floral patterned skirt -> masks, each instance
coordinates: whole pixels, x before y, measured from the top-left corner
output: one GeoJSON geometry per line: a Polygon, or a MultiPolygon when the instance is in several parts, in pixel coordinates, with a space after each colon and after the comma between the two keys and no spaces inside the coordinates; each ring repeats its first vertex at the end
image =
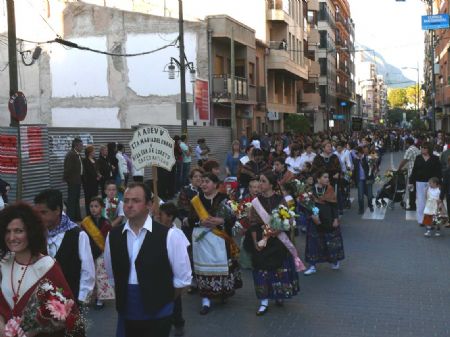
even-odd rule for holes
{"type": "Polygon", "coordinates": [[[295,269],[293,258],[289,255],[284,261],[281,267],[275,270],[253,270],[253,277],[256,295],[258,299],[287,299],[296,295],[299,291],[299,281],[298,274],[295,269]]]}
{"type": "Polygon", "coordinates": [[[96,281],[94,293],[96,294],[96,300],[111,300],[115,298],[114,288],[109,284],[105,266],[103,254],[95,260],[96,274],[96,281]]]}
{"type": "Polygon", "coordinates": [[[230,297],[234,295],[236,289],[242,288],[243,283],[242,282],[241,274],[239,264],[236,260],[229,260],[229,271],[228,275],[195,275],[200,296],[202,297],[215,298],[226,298],[230,297]]]}
{"type": "Polygon", "coordinates": [[[339,227],[330,232],[317,231],[317,226],[311,221],[307,226],[305,254],[305,259],[309,264],[314,265],[317,263],[322,263],[326,262],[331,263],[335,263],[345,258],[342,235],[339,227]]]}

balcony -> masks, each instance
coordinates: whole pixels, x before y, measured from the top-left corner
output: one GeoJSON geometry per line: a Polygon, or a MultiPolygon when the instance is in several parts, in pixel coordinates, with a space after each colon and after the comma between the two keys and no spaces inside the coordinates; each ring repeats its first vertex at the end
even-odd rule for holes
{"type": "Polygon", "coordinates": [[[301,103],[305,105],[310,108],[319,107],[321,103],[321,97],[319,93],[303,93],[301,103]]]}
{"type": "MultiPolygon", "coordinates": [[[[220,100],[222,102],[231,102],[231,75],[227,74],[220,74],[216,75],[213,75],[213,87],[212,94],[213,98],[220,100]]],[[[256,88],[253,86],[249,86],[246,78],[236,77],[235,78],[235,98],[237,103],[244,104],[256,104],[256,88]]]]}
{"type": "Polygon", "coordinates": [[[351,97],[352,95],[349,89],[342,85],[336,85],[336,88],[337,96],[341,97],[345,97],[347,99],[351,97]]]}
{"type": "Polygon", "coordinates": [[[269,21],[282,21],[289,24],[291,20],[289,13],[289,0],[269,0],[268,3],[266,18],[269,21]]]}
{"type": "Polygon", "coordinates": [[[309,0],[308,3],[308,10],[310,11],[314,11],[318,12],[320,10],[319,1],[317,0],[309,0]]]}
{"type": "Polygon", "coordinates": [[[308,44],[313,45],[318,45],[320,41],[320,34],[317,28],[311,25],[309,26],[308,35],[308,44]]]}
{"type": "Polygon", "coordinates": [[[308,60],[308,74],[309,78],[318,78],[320,75],[320,64],[317,62],[312,60],[308,60]]]}
{"type": "Polygon", "coordinates": [[[292,74],[296,77],[306,79],[308,78],[308,71],[307,67],[296,63],[290,58],[290,52],[286,50],[282,49],[272,49],[271,47],[268,57],[267,65],[268,69],[283,70],[292,74]]]}

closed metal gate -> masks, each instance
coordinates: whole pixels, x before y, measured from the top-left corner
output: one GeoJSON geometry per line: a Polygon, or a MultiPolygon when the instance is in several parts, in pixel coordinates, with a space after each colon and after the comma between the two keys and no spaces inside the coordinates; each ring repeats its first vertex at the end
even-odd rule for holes
{"type": "Polygon", "coordinates": [[[20,127],[20,131],[22,155],[22,186],[23,190],[22,197],[23,200],[31,202],[39,192],[50,187],[50,171],[51,163],[49,159],[48,134],[48,130],[46,126],[38,125],[26,125],[20,127]]]}
{"type": "MultiPolygon", "coordinates": [[[[65,155],[71,148],[72,140],[77,137],[82,138],[84,145],[93,144],[98,155],[100,146],[112,142],[121,143],[125,146],[126,152],[130,154],[129,143],[133,134],[133,129],[67,128],[56,128],[39,125],[22,125],[20,129],[22,146],[22,153],[23,200],[31,202],[35,196],[41,191],[48,188],[53,188],[61,190],[66,198],[67,190],[66,185],[63,180],[63,167],[65,155]]],[[[17,186],[17,167],[13,166],[18,163],[17,139],[17,128],[0,128],[0,177],[11,184],[10,202],[15,201],[17,186]]],[[[189,138],[189,145],[195,150],[197,139],[204,138],[211,151],[210,158],[218,161],[223,168],[227,153],[231,148],[231,129],[223,127],[210,127],[192,126],[188,128],[189,138]]],[[[162,126],[169,130],[170,136],[180,135],[180,126],[162,126]]],[[[151,179],[151,171],[148,167],[145,171],[145,179],[151,179]]],[[[196,165],[195,155],[193,152],[193,165],[196,165]]]]}

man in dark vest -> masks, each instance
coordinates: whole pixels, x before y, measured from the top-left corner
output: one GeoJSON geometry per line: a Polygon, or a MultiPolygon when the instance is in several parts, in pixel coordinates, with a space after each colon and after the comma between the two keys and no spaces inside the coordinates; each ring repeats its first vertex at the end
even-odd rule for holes
{"type": "Polygon", "coordinates": [[[64,276],[70,287],[75,297],[82,305],[86,302],[94,288],[95,282],[95,267],[93,258],[90,247],[89,237],[77,224],[71,221],[67,215],[63,213],[63,198],[62,193],[58,190],[50,189],[41,192],[34,198],[35,208],[39,213],[44,223],[48,229],[48,254],[56,259],[61,266],[64,276]]]}
{"type": "Polygon", "coordinates": [[[67,214],[72,221],[81,221],[80,204],[81,178],[83,174],[83,168],[81,154],[83,148],[83,144],[81,138],[75,138],[72,142],[72,148],[66,155],[64,161],[64,166],[63,179],[67,184],[68,191],[67,208],[67,214]]]}
{"type": "Polygon", "coordinates": [[[118,335],[122,335],[121,326],[122,321],[126,337],[165,337],[169,336],[175,299],[181,292],[183,288],[190,286],[192,277],[190,262],[186,247],[182,243],[182,238],[177,231],[168,228],[153,220],[149,214],[152,205],[151,192],[147,186],[139,182],[130,183],[124,194],[124,211],[127,221],[124,225],[112,229],[106,241],[104,257],[106,269],[110,278],[110,282],[114,284],[116,293],[116,308],[119,314],[118,335]]]}

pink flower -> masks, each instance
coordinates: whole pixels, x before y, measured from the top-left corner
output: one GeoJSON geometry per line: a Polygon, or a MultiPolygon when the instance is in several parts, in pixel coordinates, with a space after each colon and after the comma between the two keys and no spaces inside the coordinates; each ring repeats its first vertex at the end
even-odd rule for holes
{"type": "Polygon", "coordinates": [[[68,315],[69,315],[74,304],[74,300],[68,300],[64,303],[55,299],[52,299],[48,301],[47,300],[46,307],[49,311],[51,316],[56,319],[60,321],[65,321],[68,315]]]}
{"type": "Polygon", "coordinates": [[[5,330],[5,336],[8,337],[25,337],[25,333],[24,332],[20,326],[21,322],[22,321],[20,317],[13,317],[6,323],[5,330]]]}

